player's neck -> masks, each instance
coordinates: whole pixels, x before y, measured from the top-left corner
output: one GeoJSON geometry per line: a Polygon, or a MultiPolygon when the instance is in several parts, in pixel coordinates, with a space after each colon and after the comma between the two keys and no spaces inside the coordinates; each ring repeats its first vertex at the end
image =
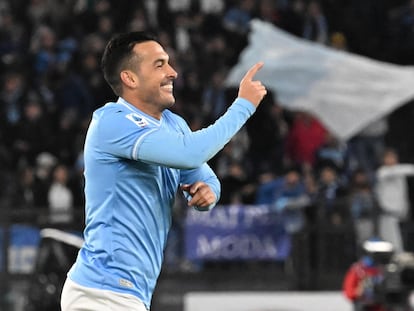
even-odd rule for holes
{"type": "Polygon", "coordinates": [[[135,98],[130,96],[125,95],[123,96],[122,96],[126,101],[141,111],[150,116],[158,120],[160,120],[162,115],[163,109],[151,103],[147,103],[135,98]]]}

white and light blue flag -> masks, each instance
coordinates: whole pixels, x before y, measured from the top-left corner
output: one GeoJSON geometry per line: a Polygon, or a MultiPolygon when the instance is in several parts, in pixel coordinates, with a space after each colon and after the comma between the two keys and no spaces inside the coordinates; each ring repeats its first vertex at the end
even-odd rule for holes
{"type": "Polygon", "coordinates": [[[400,106],[414,98],[414,66],[403,66],[377,61],[369,58],[338,50],[294,36],[280,29],[269,23],[254,19],[251,23],[251,30],[249,34],[249,44],[242,52],[238,63],[230,71],[226,81],[227,86],[238,87],[240,80],[251,66],[258,61],[264,61],[265,65],[255,77],[264,83],[268,89],[274,91],[280,104],[288,109],[297,110],[306,110],[316,115],[327,128],[339,138],[345,140],[356,134],[367,125],[385,116],[400,106]]]}

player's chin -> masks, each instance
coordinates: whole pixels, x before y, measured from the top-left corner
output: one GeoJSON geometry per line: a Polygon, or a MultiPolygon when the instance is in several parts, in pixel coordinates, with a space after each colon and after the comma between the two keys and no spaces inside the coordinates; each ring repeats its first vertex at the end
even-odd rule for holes
{"type": "Polygon", "coordinates": [[[170,107],[174,105],[175,103],[175,98],[172,94],[171,96],[168,96],[168,98],[165,98],[165,105],[166,107],[170,107]]]}

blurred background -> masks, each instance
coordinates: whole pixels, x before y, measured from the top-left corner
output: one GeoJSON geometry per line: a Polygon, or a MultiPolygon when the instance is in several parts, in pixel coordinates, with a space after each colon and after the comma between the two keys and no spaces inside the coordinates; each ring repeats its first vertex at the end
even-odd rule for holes
{"type": "MultiPolygon", "coordinates": [[[[187,120],[193,131],[209,125],[226,110],[237,94],[237,89],[224,86],[227,74],[238,62],[240,54],[248,44],[249,22],[256,19],[269,23],[298,38],[331,48],[398,65],[414,66],[414,0],[170,0],[127,1],[123,0],[0,0],[0,310],[57,310],[62,283],[82,241],[83,217],[83,142],[92,111],[115,98],[100,72],[100,58],[106,43],[113,34],[121,31],[150,30],[157,34],[179,75],[174,85],[176,104],[172,109],[187,120]]],[[[398,305],[399,310],[409,310],[405,303],[414,285],[413,261],[409,255],[413,252],[414,148],[414,106],[412,99],[365,127],[348,139],[340,139],[309,111],[288,109],[278,101],[277,92],[270,92],[255,114],[225,148],[209,162],[222,182],[222,195],[218,206],[211,213],[201,215],[187,209],[182,197],[178,196],[163,268],[151,310],[196,311],[208,303],[198,296],[194,307],[186,306],[189,295],[206,292],[234,294],[248,291],[259,295],[252,308],[239,310],[260,310],[260,302],[277,299],[277,293],[316,293],[321,297],[331,297],[323,292],[333,292],[351,311],[351,301],[342,292],[344,278],[349,268],[366,255],[379,252],[364,249],[361,243],[374,237],[391,243],[392,247],[379,262],[383,271],[381,289],[376,292],[382,302],[398,305]],[[386,269],[393,263],[393,274],[386,269]],[[259,296],[271,292],[270,296],[259,296]]],[[[265,310],[283,310],[264,305],[265,310]]]]}

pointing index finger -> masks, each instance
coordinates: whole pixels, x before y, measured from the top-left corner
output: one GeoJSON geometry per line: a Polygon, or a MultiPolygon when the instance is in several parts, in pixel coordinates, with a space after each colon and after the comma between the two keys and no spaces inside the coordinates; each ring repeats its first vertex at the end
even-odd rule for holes
{"type": "Polygon", "coordinates": [[[245,75],[243,79],[244,80],[249,80],[251,81],[257,72],[263,67],[264,63],[262,62],[258,62],[249,69],[245,75]]]}

